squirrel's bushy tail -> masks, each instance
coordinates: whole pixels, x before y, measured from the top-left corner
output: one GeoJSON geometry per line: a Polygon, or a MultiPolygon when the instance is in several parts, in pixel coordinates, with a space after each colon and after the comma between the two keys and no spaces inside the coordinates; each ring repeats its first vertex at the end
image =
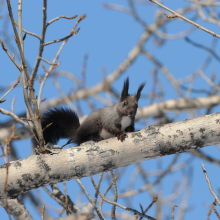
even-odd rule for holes
{"type": "MultiPolygon", "coordinates": [[[[80,126],[79,119],[75,112],[69,109],[59,108],[55,108],[49,110],[43,114],[41,121],[43,132],[44,139],[46,144],[49,142],[53,144],[55,144],[62,138],[73,139],[77,130],[80,126]],[[49,126],[47,125],[52,124],[49,126]]],[[[35,147],[38,143],[35,137],[32,137],[32,142],[35,147]]],[[[34,132],[36,136],[36,131],[34,131],[34,132]]]]}

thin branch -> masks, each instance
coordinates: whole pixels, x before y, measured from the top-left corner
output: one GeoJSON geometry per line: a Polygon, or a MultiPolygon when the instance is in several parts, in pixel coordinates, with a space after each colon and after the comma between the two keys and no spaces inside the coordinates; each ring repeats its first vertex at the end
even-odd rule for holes
{"type": "Polygon", "coordinates": [[[42,102],[41,97],[44,85],[45,85],[46,80],[48,77],[51,71],[56,68],[61,64],[59,63],[56,65],[52,64],[51,67],[51,69],[50,67],[48,72],[42,63],[42,65],[45,71],[45,75],[43,80],[44,81],[40,82],[40,87],[38,97],[38,108],[40,108],[40,103],[42,102]]]}
{"type": "Polygon", "coordinates": [[[66,41],[71,37],[75,35],[79,32],[80,28],[78,28],[75,32],[75,30],[77,26],[80,22],[81,21],[85,18],[86,18],[86,15],[85,14],[81,16],[80,17],[77,21],[75,25],[68,36],[65,37],[58,40],[51,41],[43,44],[45,45],[43,46],[46,46],[53,43],[57,43],[62,41],[66,41]]]}
{"type": "Polygon", "coordinates": [[[97,207],[94,203],[92,199],[86,189],[82,183],[79,179],[76,179],[76,180],[81,187],[84,192],[92,205],[93,205],[95,210],[96,210],[97,214],[101,220],[104,220],[104,217],[97,207]]]}
{"type": "MultiPolygon", "coordinates": [[[[113,182],[114,188],[114,202],[117,202],[118,196],[117,188],[116,181],[113,179],[115,179],[115,177],[113,172],[111,169],[110,173],[111,172],[112,179],[114,180],[113,182]]],[[[116,207],[114,204],[112,207],[111,213],[111,217],[113,220],[117,220],[116,219],[115,213],[116,207]]]]}
{"type": "Polygon", "coordinates": [[[21,44],[22,53],[24,53],[23,41],[22,28],[22,0],[18,0],[18,20],[19,34],[20,45],[21,44]]]}
{"type": "MultiPolygon", "coordinates": [[[[108,203],[119,207],[125,210],[133,212],[134,214],[138,214],[139,216],[144,217],[151,220],[156,220],[150,216],[144,214],[137,211],[137,210],[123,206],[121,204],[114,202],[111,201],[105,198],[104,195],[102,195],[99,191],[99,194],[104,201],[108,203]]],[[[94,182],[93,180],[94,187],[97,188],[97,187],[94,182]]]]}
{"type": "MultiPolygon", "coordinates": [[[[118,176],[116,176],[112,181],[106,190],[103,195],[103,197],[105,197],[108,192],[113,184],[113,182],[117,180],[118,176]]],[[[103,198],[102,198],[99,205],[99,210],[102,211],[102,205],[104,200],[103,199],[103,198]]],[[[92,182],[94,182],[92,178],[91,179],[91,180],[95,189],[97,190],[95,183],[92,182]]],[[[99,190],[98,193],[100,193],[99,190]]]]}
{"type": "MultiPolygon", "coordinates": [[[[133,47],[126,57],[112,73],[108,75],[107,79],[106,79],[109,85],[114,82],[117,78],[121,76],[122,73],[128,69],[138,56],[145,42],[148,40],[152,33],[154,33],[160,27],[164,25],[169,20],[165,19],[164,20],[160,20],[154,24],[153,24],[146,30],[144,32],[140,37],[137,44],[133,47]]],[[[98,84],[92,87],[86,91],[84,90],[79,90],[73,95],[71,95],[70,99],[73,100],[78,100],[86,97],[88,94],[93,95],[97,94],[97,93],[103,91],[104,87],[103,83],[98,83],[98,84]]],[[[64,100],[62,99],[54,98],[49,101],[43,105],[41,107],[42,112],[43,111],[56,105],[63,104],[64,100]]],[[[179,13],[182,14],[191,11],[195,9],[195,5],[178,10],[179,13]]],[[[59,54],[63,47],[65,43],[65,41],[64,41],[59,50],[59,51],[56,56],[56,60],[58,58],[59,54]]]]}
{"type": "Polygon", "coordinates": [[[123,12],[129,14],[131,14],[131,10],[130,10],[127,8],[123,6],[116,4],[112,4],[104,3],[103,6],[107,9],[109,9],[123,12]]]}
{"type": "Polygon", "coordinates": [[[37,58],[33,69],[31,75],[31,83],[33,87],[35,77],[36,77],[37,72],[39,67],[40,61],[39,57],[42,57],[44,47],[44,43],[46,32],[46,28],[47,28],[46,24],[47,16],[47,0],[44,0],[43,3],[43,17],[42,30],[40,40],[40,44],[37,58]]]}
{"type": "Polygon", "coordinates": [[[189,153],[197,157],[203,158],[202,159],[212,163],[212,164],[216,164],[216,165],[220,166],[220,160],[215,159],[211,157],[210,156],[205,154],[205,153],[198,149],[190,151],[189,152],[189,153]]]}
{"type": "MultiPolygon", "coordinates": [[[[210,48],[206,47],[206,46],[193,41],[187,37],[185,37],[185,40],[189,43],[196,47],[203,49],[207,51],[211,54],[214,56],[212,57],[215,57],[218,61],[219,62],[220,62],[220,58],[214,50],[210,48]]],[[[215,40],[217,40],[216,38],[215,40]]]]}
{"type": "Polygon", "coordinates": [[[196,27],[193,26],[191,27],[190,28],[186,30],[175,34],[163,33],[163,32],[159,30],[158,29],[155,33],[158,37],[163,39],[166,40],[175,40],[186,37],[187,36],[191,33],[196,30],[196,27]]]}
{"type": "Polygon", "coordinates": [[[174,16],[182,19],[193,25],[202,30],[210,34],[214,37],[216,37],[220,38],[220,35],[216,34],[216,33],[209,30],[198,24],[183,16],[172,10],[160,3],[154,0],[148,0],[150,1],[169,11],[174,14],[174,16]]]}
{"type": "Polygon", "coordinates": [[[15,96],[13,96],[13,99],[11,105],[11,111],[14,115],[14,106],[15,100],[15,96]]]}
{"type": "Polygon", "coordinates": [[[49,21],[46,25],[47,27],[54,22],[62,18],[68,19],[70,19],[68,20],[73,19],[77,17],[77,15],[75,15],[71,17],[64,16],[60,16],[53,19],[49,21]]]}
{"type": "MultiPolygon", "coordinates": [[[[42,130],[40,122],[40,119],[38,119],[39,113],[38,106],[37,108],[37,103],[32,85],[27,69],[26,61],[25,61],[22,44],[23,38],[21,39],[21,43],[17,32],[17,30],[14,21],[10,0],[7,0],[7,4],[9,13],[9,15],[13,28],[15,36],[15,40],[18,47],[21,59],[22,66],[21,70],[22,80],[23,90],[25,103],[27,107],[28,111],[29,114],[32,121],[33,122],[37,132],[39,139],[40,143],[39,147],[40,147],[39,151],[44,151],[43,144],[44,146],[44,142],[42,130]],[[30,92],[30,93],[34,109],[34,111],[33,111],[30,100],[28,94],[28,87],[30,92]],[[26,82],[27,80],[28,85],[27,87],[26,82]]],[[[19,26],[19,29],[23,27],[19,26]]],[[[21,20],[20,17],[19,20],[21,20]]],[[[45,1],[47,0],[43,0],[45,1]]]]}
{"type": "Polygon", "coordinates": [[[208,211],[207,218],[207,220],[210,220],[210,216],[212,211],[212,205],[211,207],[208,211]]]}
{"type": "Polygon", "coordinates": [[[164,65],[163,65],[149,52],[145,50],[140,51],[156,65],[158,66],[170,82],[172,84],[176,91],[179,95],[179,96],[183,97],[183,95],[179,87],[179,85],[177,81],[164,65]]]}
{"type": "Polygon", "coordinates": [[[8,207],[5,205],[1,203],[0,202],[0,206],[2,206],[4,208],[8,215],[10,220],[11,220],[11,218],[10,214],[8,210],[8,207]]]}
{"type": "MultiPolygon", "coordinates": [[[[34,33],[28,31],[23,28],[22,27],[22,31],[25,33],[35,37],[39,39],[40,41],[41,39],[42,38],[38,35],[34,33]]],[[[14,20],[16,26],[19,27],[18,23],[14,20]]]]}
{"type": "Polygon", "coordinates": [[[211,185],[211,182],[208,177],[207,173],[203,164],[202,162],[202,166],[203,172],[208,183],[208,184],[210,191],[214,197],[220,207],[220,202],[218,198],[214,192],[211,185]]]}
{"type": "Polygon", "coordinates": [[[220,86],[216,86],[212,81],[213,80],[210,80],[200,69],[198,72],[201,77],[212,87],[217,90],[220,90],[220,86]]]}
{"type": "Polygon", "coordinates": [[[13,56],[11,56],[11,54],[9,52],[1,39],[0,37],[0,42],[2,46],[2,48],[7,54],[11,60],[19,70],[21,70],[21,66],[16,62],[13,56]]]}
{"type": "MultiPolygon", "coordinates": [[[[66,209],[66,205],[65,202],[66,198],[59,190],[56,184],[54,184],[53,183],[52,188],[55,187],[55,190],[57,190],[56,192],[57,194],[50,192],[50,191],[45,185],[43,188],[48,194],[51,198],[58,202],[58,204],[59,204],[65,209],[66,209]]],[[[72,201],[70,200],[68,200],[69,204],[68,209],[71,213],[76,213],[75,206],[73,203],[69,203],[72,201]]],[[[53,190],[54,192],[54,189],[53,190]]]]}
{"type": "Polygon", "coordinates": [[[172,211],[172,216],[171,214],[172,220],[174,220],[174,213],[175,207],[179,207],[175,205],[174,204],[172,211]]]}
{"type": "Polygon", "coordinates": [[[41,218],[41,220],[44,220],[45,207],[45,204],[42,209],[41,218]]]}
{"type": "Polygon", "coordinates": [[[8,93],[7,91],[5,95],[3,95],[3,96],[0,100],[0,101],[12,90],[19,84],[20,80],[20,76],[19,75],[17,82],[10,88],[12,89],[9,89],[8,93]]]}
{"type": "Polygon", "coordinates": [[[59,65],[56,63],[54,63],[47,60],[41,57],[39,57],[37,58],[49,64],[50,65],[59,65]]]}
{"type": "Polygon", "coordinates": [[[96,191],[94,200],[94,204],[96,204],[98,196],[99,189],[102,181],[103,175],[104,174],[103,171],[100,175],[98,182],[98,185],[96,191]]]}
{"type": "MultiPolygon", "coordinates": [[[[158,199],[158,195],[155,195],[152,202],[151,203],[145,210],[144,213],[148,213],[147,212],[158,199]]],[[[141,217],[141,219],[142,219],[142,218],[141,217]]]]}
{"type": "Polygon", "coordinates": [[[71,37],[75,35],[79,32],[80,28],[79,27],[76,31],[63,38],[56,40],[50,41],[43,44],[45,46],[55,43],[57,43],[67,40],[71,37]]]}
{"type": "Polygon", "coordinates": [[[8,115],[12,117],[18,122],[24,126],[26,128],[30,130],[29,126],[27,125],[29,124],[27,124],[16,115],[13,113],[8,111],[1,108],[0,107],[0,112],[3,114],[8,115]]]}
{"type": "Polygon", "coordinates": [[[219,219],[220,219],[220,215],[219,214],[215,208],[213,204],[211,204],[212,208],[213,209],[215,213],[218,218],[219,219]]]}
{"type": "Polygon", "coordinates": [[[71,101],[68,97],[69,96],[66,96],[64,92],[63,92],[59,83],[58,80],[55,79],[54,84],[56,87],[61,96],[65,101],[68,106],[80,116],[82,116],[82,113],[73,105],[71,101]]]}

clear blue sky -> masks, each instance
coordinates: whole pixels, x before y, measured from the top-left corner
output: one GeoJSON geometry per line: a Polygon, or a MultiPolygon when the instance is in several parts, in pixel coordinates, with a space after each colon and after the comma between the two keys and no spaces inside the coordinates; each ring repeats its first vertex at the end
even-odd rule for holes
{"type": "MultiPolygon", "coordinates": [[[[68,0],[64,1],[50,0],[48,6],[47,21],[62,15],[69,16],[86,14],[87,18],[79,24],[80,30],[78,34],[70,39],[62,51],[58,61],[62,64],[56,69],[72,72],[81,79],[81,72],[84,55],[89,54],[87,66],[86,77],[87,88],[103,80],[102,68],[105,67],[108,75],[115,70],[126,57],[129,51],[134,47],[143,31],[143,27],[138,24],[132,17],[124,13],[103,8],[104,1],[72,1],[68,0]]],[[[197,70],[207,58],[208,53],[198,48],[194,48],[183,39],[167,41],[162,47],[156,46],[155,39],[151,37],[144,47],[153,54],[166,66],[176,79],[184,78],[197,70]]],[[[206,219],[208,210],[206,206],[214,200],[208,189],[207,183],[202,172],[201,164],[202,160],[194,159],[183,172],[192,173],[189,177],[192,184],[190,200],[190,211],[186,213],[185,219],[206,219]]],[[[147,84],[143,91],[143,95],[148,95],[152,88],[152,72],[155,68],[150,61],[140,55],[131,66],[121,76],[112,86],[120,93],[124,79],[129,75],[130,81],[130,92],[135,93],[139,84],[147,80],[147,84]]],[[[27,30],[41,35],[42,13],[42,1],[23,1],[23,27],[27,30]]],[[[0,48],[0,87],[7,85],[18,78],[19,73],[3,50],[0,48]]],[[[76,20],[61,19],[49,27],[46,34],[46,42],[67,36],[76,20]]],[[[38,40],[28,34],[24,43],[25,57],[28,63],[29,71],[34,65],[39,44],[38,40]]],[[[18,86],[6,97],[7,101],[0,106],[9,110],[14,95],[16,96],[15,113],[22,113],[25,109],[21,86],[18,86]]],[[[158,7],[153,4],[137,6],[137,10],[145,21],[150,24],[154,21],[155,13],[158,7]]],[[[162,166],[165,170],[174,156],[168,156],[157,160],[146,161],[142,164],[148,172],[162,166]]],[[[189,35],[191,39],[209,48],[213,40],[212,36],[198,29],[189,35]]],[[[183,182],[182,173],[175,173],[166,177],[163,182],[163,189],[166,196],[173,191],[174,181],[183,182]]],[[[166,26],[166,33],[175,34],[191,27],[191,25],[176,18],[166,26]]],[[[219,190],[219,168],[204,161],[205,166],[215,191],[219,190]]],[[[159,69],[158,76],[165,89],[164,100],[173,99],[178,97],[170,83],[159,69]]],[[[24,140],[14,143],[21,159],[29,156],[31,147],[30,140],[24,140]]],[[[49,78],[43,91],[42,98],[60,97],[53,83],[53,79],[49,78]]],[[[0,36],[4,42],[3,31],[8,31],[13,46],[15,47],[11,25],[9,19],[0,19],[0,36]]],[[[151,201],[146,192],[139,196],[135,196],[129,206],[140,210],[139,201],[146,207],[151,201]]],[[[60,46],[59,43],[45,47],[43,58],[52,61],[60,46]]],[[[209,77],[215,70],[219,81],[219,63],[213,58],[210,65],[204,73],[209,77]]],[[[189,4],[185,1],[165,0],[164,4],[174,10],[189,4]]],[[[80,190],[75,181],[67,181],[67,188],[74,201],[77,195],[76,190],[80,190]]],[[[60,77],[59,81],[64,92],[68,92],[74,85],[66,79],[60,77]]],[[[218,148],[213,146],[204,148],[204,152],[217,158],[220,156],[218,148]]],[[[198,77],[195,82],[195,89],[209,88],[208,84],[198,77]]],[[[219,27],[198,20],[199,23],[219,34],[219,27]]],[[[59,207],[57,203],[48,198],[42,190],[37,190],[47,203],[59,207]]],[[[30,206],[27,199],[26,204],[34,219],[40,219],[40,215],[30,206]]],[[[82,179],[93,196],[93,190],[89,178],[82,179]]],[[[17,20],[17,1],[12,1],[12,6],[15,19],[17,20]]],[[[191,158],[190,154],[184,152],[178,161],[185,161],[191,158]]],[[[105,1],[109,4],[116,3],[127,7],[127,1],[105,1]]],[[[167,207],[164,219],[171,218],[171,208],[167,207]]],[[[90,113],[90,109],[82,101],[84,115],[90,113]]],[[[132,165],[126,170],[128,178],[136,166],[132,165]]],[[[3,220],[8,218],[4,209],[0,207],[0,212],[3,220]]],[[[141,99],[140,106],[145,106],[149,104],[149,99],[141,99]]],[[[190,117],[186,112],[176,119],[177,121],[190,117]]],[[[0,16],[7,13],[5,1],[0,16]]],[[[0,122],[6,121],[10,117],[0,115],[0,122]]],[[[134,186],[144,185],[140,177],[134,186]]],[[[34,88],[38,93],[39,85],[37,80],[34,88]]],[[[192,94],[191,97],[205,96],[205,94],[192,94]]],[[[147,213],[154,217],[154,208],[147,213]]],[[[187,18],[193,18],[195,14],[189,13],[187,18]]],[[[42,67],[40,67],[38,74],[44,74],[42,67]]],[[[137,124],[137,129],[143,128],[143,124],[137,124]]],[[[219,107],[215,107],[212,113],[219,111],[219,107]]],[[[82,202],[88,202],[83,196],[82,202]]],[[[126,200],[119,201],[126,205],[126,200]]],[[[178,213],[178,207],[175,212],[177,217],[178,213]]],[[[0,157],[0,164],[4,163],[0,157]]],[[[212,219],[216,218],[212,212],[212,219]]],[[[107,186],[105,182],[103,190],[107,186]]],[[[220,48],[218,44],[216,51],[220,48]]],[[[48,69],[48,64],[44,64],[48,69]]],[[[98,103],[96,107],[101,107],[98,103]]],[[[205,112],[201,110],[201,115],[205,112]]],[[[125,184],[122,180],[120,184],[125,184]]]]}

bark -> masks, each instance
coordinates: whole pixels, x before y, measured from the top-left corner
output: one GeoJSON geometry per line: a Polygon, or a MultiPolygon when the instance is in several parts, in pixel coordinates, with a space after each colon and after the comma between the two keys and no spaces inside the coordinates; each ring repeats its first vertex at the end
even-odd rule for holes
{"type": "Polygon", "coordinates": [[[201,97],[195,98],[189,99],[191,98],[185,98],[173,99],[158,103],[155,103],[148,106],[142,108],[138,108],[137,114],[135,119],[137,120],[145,118],[151,117],[155,118],[160,117],[164,114],[168,112],[180,112],[194,110],[202,108],[207,108],[219,105],[220,101],[220,96],[218,93],[217,95],[213,95],[206,97],[201,97]]]}
{"type": "MultiPolygon", "coordinates": [[[[13,215],[13,217],[17,220],[30,220],[34,219],[32,217],[24,205],[25,204],[23,204],[16,199],[7,199],[7,203],[8,209],[9,214],[13,215]]],[[[0,201],[4,204],[5,204],[5,200],[3,199],[0,201]]]]}
{"type": "MultiPolygon", "coordinates": [[[[113,138],[96,143],[92,141],[84,143],[79,147],[74,147],[61,150],[60,153],[51,155],[33,155],[27,158],[12,162],[10,162],[9,171],[8,182],[6,190],[8,198],[15,198],[20,194],[39,187],[73,179],[76,179],[96,174],[104,171],[108,171],[117,168],[167,155],[184,152],[210,145],[214,145],[220,143],[220,112],[215,114],[203,116],[190,120],[185,120],[160,126],[150,126],[137,132],[130,133],[123,143],[113,138]]],[[[0,198],[4,198],[4,185],[6,177],[6,164],[0,167],[0,198]]]]}

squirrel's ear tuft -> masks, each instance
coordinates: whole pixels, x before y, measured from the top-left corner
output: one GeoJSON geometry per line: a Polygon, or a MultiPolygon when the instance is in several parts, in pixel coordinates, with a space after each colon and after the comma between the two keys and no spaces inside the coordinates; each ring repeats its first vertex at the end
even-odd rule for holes
{"type": "Polygon", "coordinates": [[[143,89],[146,83],[145,81],[144,83],[142,83],[139,87],[136,95],[135,96],[137,100],[138,101],[140,97],[142,89],[143,89]]]}
{"type": "Polygon", "coordinates": [[[127,78],[124,83],[123,90],[122,88],[121,96],[120,100],[124,100],[127,96],[129,96],[128,92],[129,86],[129,78],[127,78]]]}

